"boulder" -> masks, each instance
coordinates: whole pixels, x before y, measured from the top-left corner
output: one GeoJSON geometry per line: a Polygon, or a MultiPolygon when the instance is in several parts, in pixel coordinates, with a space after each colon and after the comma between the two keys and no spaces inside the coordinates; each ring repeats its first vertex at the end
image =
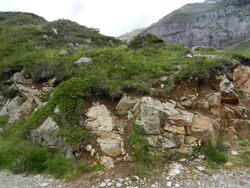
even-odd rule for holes
{"type": "Polygon", "coordinates": [[[143,97],[140,102],[138,102],[135,106],[133,110],[136,117],[135,123],[143,127],[145,133],[151,135],[155,135],[160,134],[160,129],[161,121],[166,121],[167,117],[173,115],[179,114],[179,112],[175,109],[176,103],[169,102],[163,103],[150,97],[143,97]]]}
{"type": "Polygon", "coordinates": [[[60,50],[59,55],[65,56],[70,54],[70,52],[66,49],[65,49],[61,51],[60,50]]]}
{"type": "Polygon", "coordinates": [[[250,93],[250,67],[248,66],[238,66],[234,71],[233,75],[234,81],[234,83],[236,87],[239,91],[250,93]]]}
{"type": "Polygon", "coordinates": [[[102,152],[109,156],[114,157],[118,156],[122,154],[121,145],[122,139],[120,135],[118,134],[110,133],[104,136],[103,134],[100,138],[97,138],[97,142],[100,146],[102,152]]]}
{"type": "Polygon", "coordinates": [[[215,142],[218,134],[215,129],[212,121],[209,117],[202,115],[195,115],[192,123],[191,130],[191,135],[201,140],[212,140],[210,141],[215,142]]]}
{"type": "Polygon", "coordinates": [[[25,79],[23,73],[21,72],[17,72],[19,73],[15,73],[13,76],[13,82],[19,84],[24,84],[25,83],[25,79]]]}
{"type": "Polygon", "coordinates": [[[22,102],[23,102],[21,97],[18,96],[14,98],[15,99],[9,100],[7,101],[2,108],[0,112],[0,116],[8,116],[8,123],[12,124],[17,120],[22,119],[21,108],[22,102]]]}
{"type": "Polygon", "coordinates": [[[90,58],[83,57],[81,58],[74,63],[75,65],[79,66],[90,65],[92,63],[92,59],[90,58]]]}
{"type": "Polygon", "coordinates": [[[58,134],[59,128],[56,122],[50,117],[48,117],[39,128],[32,131],[31,134],[31,138],[32,140],[48,146],[54,148],[61,148],[61,149],[65,147],[64,141],[63,137],[59,136],[58,134]]]}
{"type": "Polygon", "coordinates": [[[93,103],[93,105],[88,111],[86,114],[87,118],[88,118],[85,122],[86,125],[85,126],[86,129],[98,134],[101,134],[101,132],[111,132],[114,126],[113,121],[111,114],[105,105],[97,103],[93,103]]]}
{"type": "Polygon", "coordinates": [[[138,102],[138,99],[134,98],[131,97],[126,95],[125,93],[119,102],[116,108],[116,109],[118,113],[118,114],[123,115],[127,115],[129,111],[133,109],[134,105],[138,102]]]}
{"type": "Polygon", "coordinates": [[[238,103],[239,101],[239,97],[237,93],[236,93],[234,89],[235,89],[233,83],[228,80],[225,75],[222,75],[217,78],[220,80],[219,88],[221,93],[221,98],[222,102],[227,103],[238,103]]]}

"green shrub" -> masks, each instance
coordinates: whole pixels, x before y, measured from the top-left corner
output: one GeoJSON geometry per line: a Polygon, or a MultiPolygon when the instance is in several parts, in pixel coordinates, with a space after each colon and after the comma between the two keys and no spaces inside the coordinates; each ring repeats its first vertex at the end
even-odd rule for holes
{"type": "Polygon", "coordinates": [[[218,164],[222,164],[226,163],[228,159],[227,158],[225,146],[223,145],[221,141],[218,141],[215,146],[213,145],[211,141],[206,141],[208,142],[204,142],[201,147],[201,151],[205,153],[206,156],[209,161],[214,162],[218,164]]]}
{"type": "Polygon", "coordinates": [[[146,47],[149,47],[153,45],[158,44],[165,43],[163,42],[165,41],[160,38],[150,33],[145,33],[147,34],[141,34],[136,36],[129,42],[128,47],[135,49],[146,47]]]}
{"type": "Polygon", "coordinates": [[[159,156],[154,155],[150,154],[148,141],[147,140],[143,135],[143,129],[138,125],[133,125],[132,128],[131,132],[129,135],[128,139],[132,154],[132,155],[137,162],[149,165],[153,165],[154,164],[161,159],[159,156]]]}

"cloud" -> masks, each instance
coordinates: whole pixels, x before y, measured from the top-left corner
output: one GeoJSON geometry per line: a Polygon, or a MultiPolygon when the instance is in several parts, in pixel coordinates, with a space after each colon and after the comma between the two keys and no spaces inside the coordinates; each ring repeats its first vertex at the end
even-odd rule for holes
{"type": "Polygon", "coordinates": [[[205,0],[180,0],[176,1],[168,0],[2,0],[0,3],[0,10],[9,11],[18,11],[31,12],[39,15],[50,21],[61,18],[70,19],[88,27],[100,28],[101,33],[108,35],[117,36],[130,31],[139,27],[145,27],[158,20],[171,12],[187,3],[200,2],[205,0]]]}

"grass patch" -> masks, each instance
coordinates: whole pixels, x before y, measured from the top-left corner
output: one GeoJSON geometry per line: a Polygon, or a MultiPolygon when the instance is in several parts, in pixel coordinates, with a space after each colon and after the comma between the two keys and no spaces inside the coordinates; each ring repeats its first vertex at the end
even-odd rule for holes
{"type": "MultiPolygon", "coordinates": [[[[226,163],[228,161],[227,154],[226,155],[227,150],[225,145],[223,145],[223,143],[221,139],[220,138],[214,146],[211,141],[204,142],[201,147],[201,152],[203,152],[206,156],[210,164],[218,164],[218,165],[226,163]]],[[[211,165],[212,168],[213,165],[211,165]]]]}
{"type": "Polygon", "coordinates": [[[16,97],[19,93],[19,91],[14,89],[6,89],[2,91],[2,94],[4,98],[8,99],[12,99],[16,97]]]}

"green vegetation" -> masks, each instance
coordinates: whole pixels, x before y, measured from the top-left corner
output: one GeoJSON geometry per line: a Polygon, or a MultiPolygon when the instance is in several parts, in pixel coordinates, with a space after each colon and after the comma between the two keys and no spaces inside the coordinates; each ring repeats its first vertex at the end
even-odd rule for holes
{"type": "Polygon", "coordinates": [[[136,36],[129,42],[128,46],[131,48],[136,49],[145,47],[157,44],[164,43],[164,41],[160,38],[150,33],[145,33],[147,34],[141,34],[136,36]]]}
{"type": "Polygon", "coordinates": [[[160,157],[152,154],[150,154],[148,141],[147,140],[143,135],[144,135],[143,130],[140,126],[136,125],[133,125],[132,128],[131,132],[129,136],[129,142],[131,149],[132,155],[136,161],[137,162],[143,164],[149,165],[149,166],[154,164],[161,159],[160,157]]]}
{"type": "Polygon", "coordinates": [[[6,89],[2,91],[3,98],[4,97],[8,99],[12,99],[15,98],[18,94],[19,93],[18,90],[12,89],[6,89]]]}
{"type": "Polygon", "coordinates": [[[0,136],[0,169],[7,169],[15,173],[28,173],[26,174],[35,173],[48,172],[52,174],[57,178],[71,178],[83,172],[88,172],[93,170],[100,169],[100,165],[95,166],[91,166],[83,162],[76,162],[65,158],[63,153],[61,151],[54,149],[50,149],[45,146],[27,141],[22,137],[23,133],[24,125],[24,121],[20,121],[16,122],[13,126],[7,125],[7,117],[1,117],[1,125],[5,124],[5,131],[4,135],[0,136]]]}
{"type": "MultiPolygon", "coordinates": [[[[12,76],[15,72],[24,70],[25,75],[30,76],[34,82],[40,83],[56,77],[56,86],[52,93],[47,93],[40,97],[47,104],[36,111],[25,121],[19,121],[9,127],[6,117],[0,117],[0,124],[4,126],[5,133],[0,138],[0,168],[8,169],[16,173],[24,173],[48,172],[53,174],[57,177],[71,177],[80,173],[100,168],[101,166],[91,167],[85,163],[66,159],[63,153],[32,142],[28,140],[30,132],[37,128],[50,116],[55,120],[60,129],[59,134],[65,138],[67,144],[77,146],[81,143],[91,144],[96,136],[80,128],[80,120],[84,118],[82,113],[85,102],[88,98],[106,96],[112,98],[120,98],[125,91],[134,91],[166,98],[170,90],[174,88],[176,82],[187,79],[206,80],[210,77],[211,72],[229,65],[234,61],[229,52],[222,52],[200,49],[203,54],[209,53],[218,54],[224,58],[214,59],[207,59],[203,57],[189,58],[185,55],[191,51],[181,44],[165,44],[162,40],[152,34],[140,35],[130,42],[129,48],[116,47],[122,42],[116,39],[99,34],[97,30],[87,28],[66,20],[60,20],[50,23],[35,15],[22,13],[0,13],[0,39],[1,43],[0,50],[0,82],[3,82],[12,76]],[[92,63],[85,66],[77,66],[73,63],[82,57],[92,58],[92,63]],[[168,78],[163,82],[166,86],[165,91],[159,90],[160,79],[163,75],[168,78]],[[68,49],[70,53],[66,55],[59,55],[60,50],[68,49]],[[60,110],[59,114],[53,113],[56,106],[60,110]],[[55,27],[58,33],[53,31],[55,27]]],[[[134,170],[139,173],[156,164],[161,158],[150,153],[148,142],[139,126],[134,125],[129,136],[129,142],[132,156],[137,160],[134,170]]],[[[215,147],[208,143],[204,150],[210,160],[222,164],[226,159],[219,146],[215,147]]],[[[3,95],[7,98],[12,98],[19,94],[12,90],[4,90],[3,95]]],[[[172,159],[182,154],[172,155],[168,157],[172,159]]]]}
{"type": "Polygon", "coordinates": [[[226,156],[227,149],[225,145],[223,143],[221,139],[218,139],[215,145],[213,145],[211,141],[204,142],[201,147],[201,151],[205,154],[208,160],[208,165],[209,163],[211,167],[215,167],[219,164],[223,164],[227,162],[228,161],[227,154],[226,156]]]}

